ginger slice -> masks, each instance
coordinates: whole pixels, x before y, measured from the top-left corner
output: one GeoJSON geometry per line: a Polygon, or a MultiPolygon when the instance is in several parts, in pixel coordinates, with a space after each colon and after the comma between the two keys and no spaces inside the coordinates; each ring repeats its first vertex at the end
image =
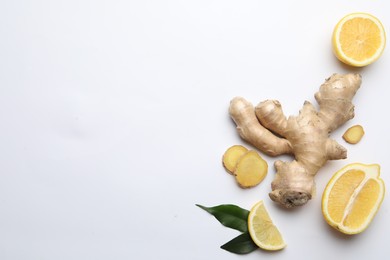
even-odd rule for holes
{"type": "Polygon", "coordinates": [[[234,174],[234,171],[239,160],[244,154],[248,152],[248,149],[243,146],[239,145],[234,145],[227,149],[223,156],[222,162],[223,160],[223,165],[227,171],[231,174],[234,174]]]}
{"type": "Polygon", "coordinates": [[[236,178],[237,183],[243,188],[248,188],[253,187],[257,185],[266,177],[268,170],[268,165],[266,161],[255,151],[251,150],[246,153],[240,158],[234,171],[234,174],[236,178]]]}
{"type": "Polygon", "coordinates": [[[360,125],[355,125],[346,130],[346,131],[342,137],[347,143],[354,144],[358,143],[362,138],[365,133],[363,127],[360,125]]]}

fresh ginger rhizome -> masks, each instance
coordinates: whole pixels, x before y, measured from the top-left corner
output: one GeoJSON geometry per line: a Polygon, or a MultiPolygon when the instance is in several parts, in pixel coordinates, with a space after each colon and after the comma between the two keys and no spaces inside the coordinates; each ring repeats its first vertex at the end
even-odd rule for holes
{"type": "Polygon", "coordinates": [[[361,75],[350,73],[345,75],[334,74],[325,81],[315,95],[315,99],[319,105],[319,111],[307,100],[297,116],[286,117],[283,113],[280,102],[273,100],[267,100],[260,103],[255,107],[242,97],[236,97],[231,101],[229,111],[230,115],[236,124],[238,132],[243,139],[270,156],[276,156],[284,154],[293,154],[296,159],[290,162],[276,161],[274,165],[276,170],[276,175],[271,185],[272,191],[269,195],[271,199],[288,208],[304,205],[311,199],[315,188],[314,177],[321,167],[329,160],[345,159],[348,153],[345,148],[329,137],[330,133],[354,117],[354,107],[352,100],[361,84],[361,75]]]}

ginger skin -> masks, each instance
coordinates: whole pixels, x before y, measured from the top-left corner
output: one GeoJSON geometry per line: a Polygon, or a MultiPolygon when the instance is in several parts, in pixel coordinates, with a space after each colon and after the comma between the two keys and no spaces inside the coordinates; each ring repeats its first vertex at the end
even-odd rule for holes
{"type": "Polygon", "coordinates": [[[321,167],[329,160],[345,159],[347,155],[346,149],[329,137],[330,133],[346,122],[354,117],[354,106],[351,102],[361,84],[361,75],[351,73],[346,75],[334,74],[323,83],[314,97],[319,105],[318,112],[310,102],[305,101],[303,107],[300,111],[298,116],[291,116],[287,119],[282,110],[280,103],[274,100],[267,100],[260,103],[254,108],[252,104],[240,97],[236,97],[231,101],[229,111],[230,115],[236,124],[238,132],[242,138],[260,150],[271,156],[276,156],[284,154],[293,154],[296,159],[291,162],[283,162],[279,160],[275,162],[276,175],[271,185],[272,191],[269,195],[271,199],[288,208],[304,205],[312,198],[315,188],[314,177],[321,167]]]}

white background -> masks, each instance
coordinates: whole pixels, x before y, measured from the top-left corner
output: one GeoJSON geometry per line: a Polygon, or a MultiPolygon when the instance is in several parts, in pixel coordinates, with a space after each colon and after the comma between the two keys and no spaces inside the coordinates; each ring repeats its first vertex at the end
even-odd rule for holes
{"type": "Polygon", "coordinates": [[[390,185],[389,135],[390,53],[389,47],[377,62],[363,69],[353,69],[339,63],[332,53],[330,42],[333,27],[344,15],[357,11],[369,12],[379,17],[388,33],[390,24],[388,1],[119,1],[92,1],[80,0],[60,1],[38,0],[34,1],[2,0],[0,7],[0,260],[99,259],[382,259],[389,257],[389,217],[390,199],[386,197],[372,224],[364,233],[349,238],[330,228],[322,218],[320,202],[323,189],[334,172],[350,162],[380,163],[385,184],[390,185]],[[265,99],[279,99],[287,115],[298,113],[305,99],[314,102],[313,95],[324,80],[333,73],[360,72],[364,83],[355,98],[356,117],[331,135],[349,150],[348,159],[330,162],[317,174],[317,196],[302,208],[290,211],[278,207],[267,197],[274,174],[273,163],[276,159],[264,156],[270,166],[268,177],[258,186],[248,190],[240,189],[221,164],[222,153],[231,145],[244,143],[238,136],[227,111],[230,100],[235,96],[243,96],[255,104],[265,99]],[[245,256],[232,254],[218,247],[238,235],[237,231],[223,227],[211,215],[196,207],[196,203],[208,206],[231,203],[248,209],[259,200],[264,200],[272,218],[282,233],[288,245],[283,251],[271,253],[259,250],[245,256]],[[348,145],[341,138],[342,133],[352,124],[362,124],[367,134],[358,145],[348,145]]]}

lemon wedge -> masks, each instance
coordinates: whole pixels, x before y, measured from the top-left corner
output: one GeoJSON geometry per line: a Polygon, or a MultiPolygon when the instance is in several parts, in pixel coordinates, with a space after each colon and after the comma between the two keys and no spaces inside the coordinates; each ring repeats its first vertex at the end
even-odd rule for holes
{"type": "Polygon", "coordinates": [[[279,231],[272,221],[264,205],[263,201],[260,201],[254,205],[251,210],[248,217],[248,227],[249,233],[252,239],[257,246],[263,249],[272,251],[279,250],[283,249],[286,245],[279,231]]]}

